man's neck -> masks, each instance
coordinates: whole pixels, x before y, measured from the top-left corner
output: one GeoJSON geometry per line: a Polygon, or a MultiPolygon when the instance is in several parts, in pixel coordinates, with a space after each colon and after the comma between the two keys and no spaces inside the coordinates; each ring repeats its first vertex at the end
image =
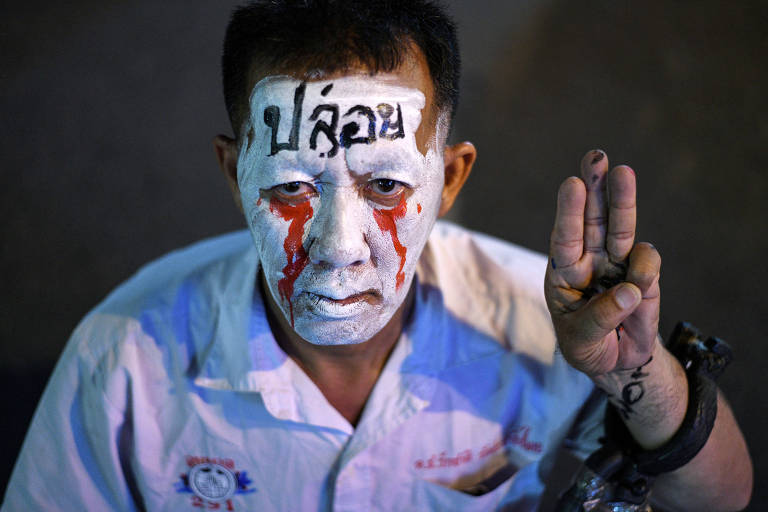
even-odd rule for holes
{"type": "Polygon", "coordinates": [[[332,406],[354,427],[359,420],[366,402],[407,321],[413,306],[414,284],[399,308],[384,328],[368,341],[359,344],[326,346],[312,344],[300,337],[288,323],[266,287],[262,276],[259,277],[260,289],[270,327],[278,344],[285,353],[295,361],[318,387],[332,406]]]}

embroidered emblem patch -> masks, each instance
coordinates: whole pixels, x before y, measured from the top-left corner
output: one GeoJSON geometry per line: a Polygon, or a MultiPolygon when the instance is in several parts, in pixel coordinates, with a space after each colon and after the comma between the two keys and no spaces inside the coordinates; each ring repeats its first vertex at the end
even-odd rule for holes
{"type": "Polygon", "coordinates": [[[220,509],[230,511],[235,510],[232,497],[237,494],[246,494],[256,492],[253,488],[248,487],[253,483],[248,477],[246,471],[236,469],[233,459],[223,458],[187,456],[186,463],[189,471],[181,474],[179,480],[175,484],[176,493],[191,493],[191,506],[210,509],[220,509]]]}
{"type": "Polygon", "coordinates": [[[215,502],[223,501],[229,498],[234,494],[236,487],[236,483],[235,478],[231,471],[221,465],[212,463],[203,463],[193,466],[188,475],[189,486],[195,494],[201,498],[215,502]]]}

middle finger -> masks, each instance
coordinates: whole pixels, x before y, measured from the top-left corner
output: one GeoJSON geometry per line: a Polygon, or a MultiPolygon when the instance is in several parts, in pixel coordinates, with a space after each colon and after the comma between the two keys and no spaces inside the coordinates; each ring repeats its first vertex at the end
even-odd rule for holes
{"type": "Polygon", "coordinates": [[[584,253],[593,252],[603,252],[605,248],[605,242],[607,222],[606,193],[606,177],[609,163],[607,155],[602,150],[594,150],[587,153],[581,161],[581,173],[587,189],[587,194],[584,221],[584,253]]]}

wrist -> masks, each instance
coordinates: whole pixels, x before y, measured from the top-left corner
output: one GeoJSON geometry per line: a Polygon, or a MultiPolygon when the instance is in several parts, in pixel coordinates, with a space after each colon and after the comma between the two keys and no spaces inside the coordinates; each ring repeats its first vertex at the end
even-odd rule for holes
{"type": "Polygon", "coordinates": [[[644,379],[664,371],[663,365],[669,364],[664,360],[669,357],[674,360],[674,357],[666,350],[660,337],[657,335],[651,350],[644,363],[636,367],[625,368],[613,370],[609,372],[590,376],[590,378],[596,386],[603,391],[609,396],[614,395],[620,395],[623,388],[628,384],[639,379],[644,379]],[[647,377],[643,377],[638,374],[648,374],[647,377]]]}
{"type": "Polygon", "coordinates": [[[645,449],[653,449],[664,444],[671,439],[680,426],[684,418],[688,403],[688,383],[684,370],[675,357],[663,345],[658,335],[651,354],[646,363],[634,369],[618,370],[592,378],[596,386],[604,392],[637,443],[645,449]]]}
{"type": "MultiPolygon", "coordinates": [[[[686,409],[682,422],[671,438],[658,447],[655,443],[643,443],[630,421],[623,421],[616,407],[609,405],[606,411],[605,424],[605,445],[603,449],[611,453],[617,445],[625,457],[629,457],[632,465],[632,474],[652,476],[676,470],[686,465],[694,459],[708,442],[718,416],[718,393],[715,381],[723,372],[733,357],[731,347],[720,338],[712,337],[704,339],[693,326],[681,321],[674,329],[669,346],[669,352],[685,370],[688,391],[686,409]]],[[[661,421],[667,418],[659,416],[661,421]]]]}

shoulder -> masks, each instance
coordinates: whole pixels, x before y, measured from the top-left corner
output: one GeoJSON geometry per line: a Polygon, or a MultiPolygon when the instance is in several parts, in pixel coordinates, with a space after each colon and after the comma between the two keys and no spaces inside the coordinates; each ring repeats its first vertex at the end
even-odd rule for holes
{"type": "Polygon", "coordinates": [[[247,257],[253,246],[250,236],[246,229],[200,241],[186,247],[175,250],[143,266],[131,277],[114,290],[96,307],[94,311],[133,315],[139,314],[142,310],[153,305],[161,305],[164,300],[172,297],[184,288],[196,284],[212,288],[225,286],[230,277],[244,266],[253,264],[253,258],[247,257]]]}
{"type": "Polygon", "coordinates": [[[255,273],[257,264],[250,235],[246,230],[201,241],[187,247],[176,250],[144,266],[134,275],[115,289],[83,319],[73,333],[59,364],[77,364],[85,377],[98,387],[109,388],[108,380],[123,369],[130,374],[142,373],[146,377],[164,379],[171,375],[184,373],[214,340],[221,318],[227,315],[225,308],[237,310],[242,297],[251,295],[253,286],[247,275],[255,273]]]}
{"type": "MultiPolygon", "coordinates": [[[[545,437],[558,440],[546,446],[559,446],[564,427],[571,424],[594,388],[588,377],[569,366],[556,348],[556,337],[544,296],[544,277],[548,260],[546,256],[505,241],[440,221],[436,226],[425,248],[418,270],[421,313],[430,316],[417,325],[429,324],[420,331],[426,341],[416,348],[441,370],[440,383],[452,383],[453,389],[478,407],[491,397],[504,397],[497,403],[516,404],[514,421],[545,437]]],[[[505,413],[493,410],[493,398],[488,403],[490,418],[505,413]]]]}
{"type": "Polygon", "coordinates": [[[534,299],[543,299],[543,283],[547,260],[545,255],[489,235],[467,229],[449,222],[437,221],[428,243],[435,251],[435,261],[441,266],[453,266],[463,271],[473,271],[479,273],[490,271],[494,273],[494,277],[501,277],[510,285],[514,285],[514,291],[534,299]]]}
{"type": "Polygon", "coordinates": [[[555,347],[555,336],[544,298],[543,285],[547,262],[546,256],[505,241],[446,222],[437,222],[426,246],[419,265],[419,277],[422,283],[439,289],[446,309],[469,326],[494,338],[499,343],[517,352],[524,352],[542,362],[551,363],[555,347]]]}

